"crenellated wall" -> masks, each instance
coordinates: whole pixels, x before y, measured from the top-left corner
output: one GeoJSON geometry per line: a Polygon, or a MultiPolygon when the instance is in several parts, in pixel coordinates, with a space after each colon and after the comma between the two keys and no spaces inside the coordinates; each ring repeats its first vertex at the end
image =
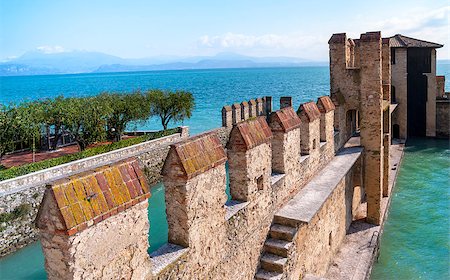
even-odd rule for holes
{"type": "MultiPolygon", "coordinates": [[[[84,211],[84,226],[69,223],[58,230],[52,230],[47,226],[52,219],[61,219],[59,212],[66,213],[65,206],[59,203],[56,190],[65,188],[65,197],[69,199],[67,186],[81,181],[85,191],[81,193],[68,205],[78,204],[86,209],[94,209],[94,202],[99,198],[108,199],[103,188],[115,192],[114,197],[132,197],[129,187],[131,178],[126,174],[107,171],[115,169],[122,171],[123,165],[132,164],[132,170],[140,169],[136,160],[126,161],[87,173],[53,183],[46,192],[37,221],[41,232],[50,279],[64,278],[69,279],[95,278],[156,279],[250,279],[268,267],[264,262],[264,256],[268,252],[267,243],[276,213],[334,158],[333,103],[329,97],[320,97],[317,104],[312,102],[301,105],[297,114],[291,106],[291,99],[284,98],[281,102],[287,105],[278,111],[271,113],[271,98],[266,98],[224,107],[222,111],[225,126],[235,122],[240,115],[240,120],[229,127],[223,127],[171,145],[162,171],[165,188],[167,219],[169,226],[169,243],[149,256],[141,253],[149,245],[143,239],[148,232],[148,224],[145,201],[134,204],[125,199],[113,199],[115,203],[100,220],[94,214],[89,216],[84,211]],[[80,242],[87,245],[102,248],[112,259],[98,261],[94,267],[82,260],[94,260],[87,246],[79,246],[80,242]],[[225,164],[228,160],[231,200],[227,202],[225,164]],[[111,235],[114,230],[118,234],[130,232],[128,238],[119,238],[117,243],[111,235]],[[93,246],[86,236],[92,236],[99,246],[93,246]],[[102,243],[102,236],[108,236],[109,242],[102,243]],[[55,252],[66,257],[56,260],[55,252]],[[253,118],[253,112],[259,112],[259,116],[253,118]],[[103,173],[107,181],[98,178],[103,173]],[[119,270],[112,270],[113,266],[124,268],[119,270]],[[302,151],[302,147],[307,147],[307,154],[302,151]],[[139,247],[130,247],[131,242],[139,247]],[[51,243],[54,239],[62,242],[51,243]]],[[[313,232],[318,229],[319,224],[310,226],[313,232]]],[[[283,277],[290,277],[291,271],[286,270],[283,277]]],[[[67,223],[63,213],[63,220],[60,224],[67,223]]],[[[140,184],[146,185],[145,181],[139,180],[140,184]]],[[[139,170],[132,174],[143,173],[139,170]]]]}

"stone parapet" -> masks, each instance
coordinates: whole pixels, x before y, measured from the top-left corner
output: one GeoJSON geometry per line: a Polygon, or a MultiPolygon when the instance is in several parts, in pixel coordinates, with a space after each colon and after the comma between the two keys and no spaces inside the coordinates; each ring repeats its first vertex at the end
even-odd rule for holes
{"type": "Polygon", "coordinates": [[[135,158],[109,166],[106,166],[93,171],[57,181],[47,187],[36,221],[40,231],[42,246],[46,261],[47,275],[49,279],[99,279],[114,278],[141,279],[146,276],[151,266],[149,257],[147,253],[148,243],[147,237],[149,228],[147,213],[149,190],[146,180],[135,158]]]}

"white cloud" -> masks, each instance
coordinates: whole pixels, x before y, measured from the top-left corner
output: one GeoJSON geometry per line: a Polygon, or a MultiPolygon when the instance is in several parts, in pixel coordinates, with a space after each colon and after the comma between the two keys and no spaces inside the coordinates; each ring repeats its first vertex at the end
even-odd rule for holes
{"type": "Polygon", "coordinates": [[[36,48],[37,50],[42,52],[46,54],[60,53],[68,51],[61,46],[55,45],[57,46],[40,46],[36,48]]]}
{"type": "Polygon", "coordinates": [[[425,12],[418,10],[410,11],[400,17],[395,17],[381,21],[372,24],[372,29],[381,30],[384,37],[385,36],[391,36],[396,34],[400,34],[428,41],[444,44],[444,48],[438,50],[438,58],[442,59],[446,59],[450,58],[448,49],[450,44],[449,38],[450,36],[449,20],[450,12],[450,6],[446,6],[441,8],[425,12]]]}
{"type": "Polygon", "coordinates": [[[229,33],[231,32],[222,35],[214,36],[203,35],[199,40],[199,43],[203,46],[210,47],[233,48],[302,48],[323,41],[319,38],[315,36],[289,35],[267,34],[258,36],[252,35],[229,33]]]}
{"type": "Polygon", "coordinates": [[[208,35],[201,36],[198,40],[199,47],[204,47],[217,50],[215,51],[236,51],[242,53],[254,55],[273,55],[277,56],[284,55],[288,55],[299,56],[308,58],[319,59],[323,58],[323,50],[320,51],[320,55],[317,51],[317,46],[325,46],[327,49],[327,37],[298,34],[292,34],[288,35],[282,34],[270,34],[256,35],[240,34],[228,32],[224,34],[212,36],[208,35]]]}

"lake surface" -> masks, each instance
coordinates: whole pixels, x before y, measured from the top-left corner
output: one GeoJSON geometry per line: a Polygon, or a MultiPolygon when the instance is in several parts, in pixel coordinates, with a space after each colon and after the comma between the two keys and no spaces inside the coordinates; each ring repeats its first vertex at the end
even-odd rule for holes
{"type": "Polygon", "coordinates": [[[413,139],[408,141],[403,160],[399,172],[383,234],[381,238],[380,254],[378,261],[375,265],[371,276],[371,280],[386,279],[450,279],[449,265],[450,261],[450,159],[450,146],[449,140],[413,139]]]}
{"type": "MultiPolygon", "coordinates": [[[[226,105],[268,95],[273,96],[273,102],[274,108],[279,108],[279,96],[292,96],[296,108],[300,103],[312,100],[316,101],[317,97],[329,94],[329,72],[328,67],[301,67],[299,68],[271,68],[249,69],[230,69],[163,71],[123,73],[107,73],[63,75],[0,77],[0,103],[19,103],[25,101],[58,96],[62,94],[66,96],[84,96],[95,95],[104,91],[128,92],[136,90],[161,89],[181,89],[191,91],[195,99],[195,108],[191,119],[185,121],[184,125],[189,125],[193,134],[221,126],[221,108],[226,105]]],[[[145,129],[158,130],[162,128],[157,118],[153,117],[146,123],[137,123],[137,129],[145,129]]]]}
{"type": "MultiPolygon", "coordinates": [[[[292,96],[295,108],[305,101],[316,101],[317,97],[329,94],[329,67],[303,67],[298,68],[229,69],[209,70],[159,71],[151,72],[86,74],[41,76],[0,77],[0,103],[17,103],[30,100],[52,97],[62,94],[66,96],[86,96],[93,95],[106,91],[126,92],[139,89],[144,90],[156,88],[189,90],[194,94],[196,105],[192,118],[184,122],[184,126],[189,124],[192,135],[221,126],[221,108],[225,105],[268,95],[273,96],[274,109],[279,108],[279,96],[292,96]]],[[[44,260],[40,244],[37,242],[24,248],[9,256],[0,259],[0,279],[45,279],[44,260]]],[[[151,246],[148,251],[153,251],[167,241],[167,223],[165,213],[164,188],[161,183],[152,188],[152,196],[149,200],[149,212],[150,228],[149,239],[151,246]]],[[[438,74],[447,76],[446,89],[450,90],[450,64],[438,65],[438,74]]],[[[161,129],[157,119],[153,118],[143,124],[136,124],[137,129],[161,129]]],[[[374,269],[374,277],[381,274],[384,270],[389,271],[396,269],[390,267],[374,269]]],[[[434,198],[444,204],[448,202],[448,191],[446,198],[438,197],[434,198]]],[[[441,225],[437,224],[431,224],[431,230],[439,232],[441,225]]],[[[441,170],[435,169],[428,169],[432,176],[441,170]]],[[[405,204],[403,208],[408,209],[415,205],[405,204]]],[[[412,192],[412,196],[422,196],[418,189],[417,195],[412,192]]],[[[383,279],[403,279],[387,277],[383,279]]],[[[438,207],[435,203],[429,207],[438,207]]],[[[443,229],[448,231],[448,224],[443,229]]],[[[388,243],[383,248],[392,246],[388,243]]],[[[448,242],[446,248],[448,257],[448,242]]],[[[425,265],[422,270],[428,270],[425,265]]],[[[397,191],[402,188],[397,186],[397,191]]],[[[388,225],[385,232],[388,233],[388,225]]],[[[379,262],[382,263],[382,255],[379,262]]],[[[394,250],[403,249],[398,247],[394,250]]]]}

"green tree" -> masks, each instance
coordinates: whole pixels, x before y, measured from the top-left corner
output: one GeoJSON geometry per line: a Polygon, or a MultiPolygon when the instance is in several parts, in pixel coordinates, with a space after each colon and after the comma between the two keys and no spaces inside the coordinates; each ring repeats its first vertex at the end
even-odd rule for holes
{"type": "Polygon", "coordinates": [[[110,112],[106,119],[108,138],[116,141],[120,141],[125,130],[128,124],[133,121],[144,121],[149,118],[151,113],[147,98],[139,92],[135,92],[133,93],[122,94],[116,93],[105,93],[101,94],[96,97],[104,105],[109,107],[110,112]]]}
{"type": "Polygon", "coordinates": [[[176,91],[151,90],[147,92],[147,96],[150,106],[152,115],[157,115],[160,117],[162,126],[166,130],[170,121],[182,121],[187,118],[190,118],[194,107],[194,98],[191,92],[185,91],[180,90],[176,91]]]}
{"type": "Polygon", "coordinates": [[[67,98],[66,101],[64,113],[65,113],[63,124],[69,133],[77,143],[80,151],[85,150],[88,145],[96,142],[106,140],[106,117],[110,112],[110,108],[101,102],[98,98],[92,97],[88,97],[86,98],[67,98]]]}
{"type": "Polygon", "coordinates": [[[16,143],[23,141],[26,142],[39,138],[40,134],[40,128],[35,119],[36,115],[32,103],[24,103],[19,106],[11,105],[0,105],[0,159],[4,156],[6,152],[14,150],[16,143]]]}
{"type": "Polygon", "coordinates": [[[52,128],[54,132],[54,136],[53,140],[50,145],[49,149],[56,149],[57,144],[59,140],[62,135],[63,125],[64,119],[66,116],[65,112],[67,104],[67,100],[63,96],[59,96],[54,99],[48,99],[41,101],[37,101],[35,105],[35,111],[39,112],[39,116],[35,119],[40,121],[43,125],[52,128]]]}

